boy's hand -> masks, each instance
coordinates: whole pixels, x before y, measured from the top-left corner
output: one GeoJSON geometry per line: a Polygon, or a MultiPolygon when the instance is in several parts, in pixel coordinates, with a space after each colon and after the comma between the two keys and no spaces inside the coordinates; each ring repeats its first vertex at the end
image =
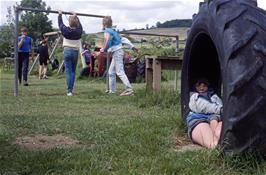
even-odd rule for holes
{"type": "Polygon", "coordinates": [[[70,12],[71,13],[73,14],[71,15],[77,16],[76,12],[72,12],[74,11],[70,12]]]}
{"type": "Polygon", "coordinates": [[[139,53],[139,50],[137,48],[133,47],[132,50],[137,53],[139,53]]]}
{"type": "Polygon", "coordinates": [[[21,37],[21,38],[23,41],[26,37],[27,36],[23,34],[21,37]]]}
{"type": "Polygon", "coordinates": [[[101,47],[100,52],[104,52],[104,49],[102,48],[101,47]]]}

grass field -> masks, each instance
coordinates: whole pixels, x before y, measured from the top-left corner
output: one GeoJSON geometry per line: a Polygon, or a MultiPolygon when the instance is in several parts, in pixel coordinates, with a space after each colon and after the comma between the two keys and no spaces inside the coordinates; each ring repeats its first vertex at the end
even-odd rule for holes
{"type": "MultiPolygon", "coordinates": [[[[243,158],[223,158],[218,150],[212,151],[202,150],[182,152],[178,151],[176,146],[177,140],[185,137],[185,127],[181,120],[180,109],[180,93],[168,90],[171,84],[164,82],[164,90],[160,93],[153,93],[145,90],[145,84],[133,84],[136,92],[135,96],[129,97],[120,97],[116,95],[109,95],[104,93],[105,87],[104,81],[100,79],[77,80],[75,86],[75,96],[69,98],[65,94],[65,81],[64,77],[59,78],[53,77],[48,80],[38,80],[35,76],[30,76],[29,87],[19,86],[20,97],[13,97],[13,74],[0,72],[1,81],[0,90],[0,174],[67,174],[119,174],[123,175],[132,174],[193,174],[198,175],[215,174],[219,175],[266,174],[266,164],[251,157],[243,158]],[[17,137],[39,135],[41,134],[51,136],[59,134],[69,137],[78,141],[80,146],[70,148],[58,147],[46,150],[34,150],[22,148],[13,143],[17,137]]],[[[119,91],[122,91],[122,85],[119,83],[119,91]]]]}

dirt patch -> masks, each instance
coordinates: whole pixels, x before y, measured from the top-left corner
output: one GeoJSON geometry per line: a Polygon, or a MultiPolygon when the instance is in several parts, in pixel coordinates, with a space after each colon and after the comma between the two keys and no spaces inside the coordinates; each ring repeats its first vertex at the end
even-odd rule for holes
{"type": "Polygon", "coordinates": [[[190,139],[186,137],[177,137],[176,140],[175,150],[178,152],[194,151],[204,149],[204,148],[198,145],[192,143],[190,139]]]}
{"type": "Polygon", "coordinates": [[[29,136],[19,137],[15,140],[14,144],[18,145],[21,147],[31,150],[46,150],[54,148],[75,148],[80,146],[78,141],[68,137],[58,134],[59,135],[54,135],[50,136],[46,135],[39,135],[29,136]]]}

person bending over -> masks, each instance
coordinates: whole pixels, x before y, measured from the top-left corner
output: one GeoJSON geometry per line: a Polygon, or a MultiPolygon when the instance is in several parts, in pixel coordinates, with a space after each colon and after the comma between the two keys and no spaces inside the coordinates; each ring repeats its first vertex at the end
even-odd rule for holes
{"type": "Polygon", "coordinates": [[[123,60],[124,52],[122,48],[122,43],[119,34],[112,29],[112,20],[110,16],[107,16],[103,18],[104,38],[104,40],[103,45],[100,51],[100,52],[104,52],[107,51],[107,52],[112,54],[112,60],[108,71],[109,79],[109,88],[108,93],[115,93],[116,91],[116,75],[121,79],[125,87],[125,91],[124,91],[119,95],[122,96],[129,96],[134,95],[133,89],[125,73],[124,69],[123,60]]]}

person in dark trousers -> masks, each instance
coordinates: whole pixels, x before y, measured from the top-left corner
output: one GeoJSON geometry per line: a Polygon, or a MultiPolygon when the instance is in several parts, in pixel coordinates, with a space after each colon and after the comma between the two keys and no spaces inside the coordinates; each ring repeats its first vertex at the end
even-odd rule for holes
{"type": "Polygon", "coordinates": [[[48,79],[47,72],[47,61],[49,60],[48,45],[47,46],[48,38],[46,37],[44,37],[40,44],[39,49],[38,47],[39,51],[39,79],[48,79]]]}
{"type": "Polygon", "coordinates": [[[32,44],[33,42],[31,37],[27,36],[28,34],[28,30],[26,27],[22,27],[21,30],[21,36],[18,37],[18,74],[19,84],[21,84],[22,78],[23,75],[23,84],[24,86],[28,86],[28,75],[29,57],[29,53],[32,47],[32,44]]]}
{"type": "Polygon", "coordinates": [[[58,22],[59,28],[64,38],[63,37],[64,57],[64,63],[66,76],[67,90],[67,96],[73,96],[73,90],[75,78],[75,73],[78,59],[79,51],[81,47],[81,38],[83,29],[81,24],[78,18],[74,12],[72,16],[71,14],[68,19],[69,21],[69,27],[64,25],[62,18],[62,11],[59,11],[58,22]]]}

